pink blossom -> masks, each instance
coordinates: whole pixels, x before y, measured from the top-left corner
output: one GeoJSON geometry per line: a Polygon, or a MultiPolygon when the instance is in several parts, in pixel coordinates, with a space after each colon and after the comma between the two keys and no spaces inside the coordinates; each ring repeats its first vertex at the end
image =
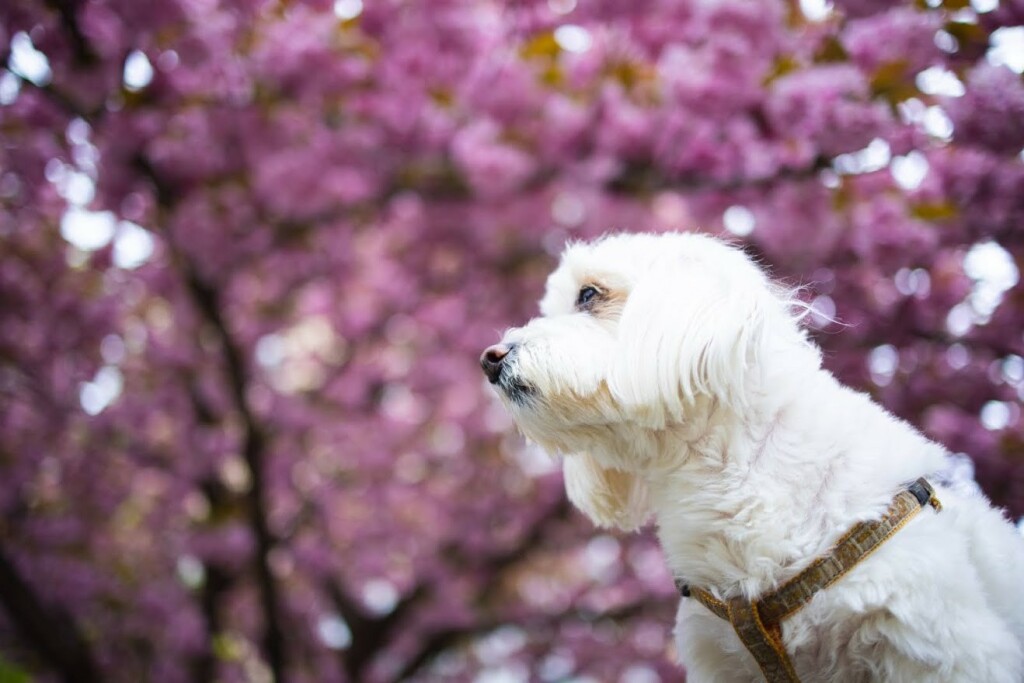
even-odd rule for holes
{"type": "Polygon", "coordinates": [[[1019,76],[1006,67],[981,64],[969,73],[966,85],[966,93],[963,97],[950,100],[945,106],[953,123],[955,138],[965,144],[981,146],[990,151],[1016,154],[1024,144],[1024,84],[1019,76]]]}
{"type": "Polygon", "coordinates": [[[886,12],[850,22],[842,36],[843,45],[856,65],[870,76],[874,77],[880,68],[897,69],[907,78],[938,61],[941,54],[935,42],[935,33],[940,26],[939,18],[934,14],[898,6],[886,12]]]}
{"type": "Polygon", "coordinates": [[[455,160],[465,174],[466,180],[475,191],[483,196],[498,196],[519,188],[535,170],[532,160],[526,152],[500,140],[500,132],[496,123],[488,120],[480,120],[459,131],[452,140],[452,152],[455,160]]]}

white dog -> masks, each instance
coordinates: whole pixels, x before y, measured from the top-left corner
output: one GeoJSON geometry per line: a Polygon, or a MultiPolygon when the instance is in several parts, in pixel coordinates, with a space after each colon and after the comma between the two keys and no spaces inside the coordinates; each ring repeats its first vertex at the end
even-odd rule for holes
{"type": "Polygon", "coordinates": [[[906,485],[947,465],[947,452],[861,394],[842,386],[821,365],[820,353],[802,330],[790,292],[772,283],[743,252],[710,237],[695,234],[619,235],[568,247],[547,283],[539,318],[506,333],[501,343],[486,349],[480,363],[524,434],[551,453],[563,455],[567,496],[596,524],[631,530],[654,518],[671,572],[706,598],[682,598],[675,627],[679,657],[693,683],[762,680],[842,681],[937,681],[1021,683],[1024,679],[1024,540],[1004,517],[980,496],[936,485],[941,511],[913,503],[917,515],[887,535],[879,546],[781,620],[775,649],[790,668],[791,678],[773,678],[725,614],[713,612],[708,603],[730,610],[755,603],[821,560],[853,528],[884,516],[906,485]]]}

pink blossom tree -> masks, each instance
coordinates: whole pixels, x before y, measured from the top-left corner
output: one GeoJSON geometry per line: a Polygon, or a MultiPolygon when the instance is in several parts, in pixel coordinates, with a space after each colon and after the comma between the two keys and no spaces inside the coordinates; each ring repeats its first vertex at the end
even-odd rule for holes
{"type": "Polygon", "coordinates": [[[81,682],[116,681],[678,680],[669,638],[676,597],[651,534],[626,537],[593,530],[565,502],[557,467],[517,438],[480,377],[476,356],[504,327],[528,319],[562,242],[615,230],[704,230],[740,238],[779,277],[805,288],[812,327],[831,369],[959,453],[997,504],[1024,515],[1023,291],[1024,222],[1024,5],[1019,0],[798,2],[366,0],[12,0],[0,4],[0,651],[0,679],[81,682]]]}

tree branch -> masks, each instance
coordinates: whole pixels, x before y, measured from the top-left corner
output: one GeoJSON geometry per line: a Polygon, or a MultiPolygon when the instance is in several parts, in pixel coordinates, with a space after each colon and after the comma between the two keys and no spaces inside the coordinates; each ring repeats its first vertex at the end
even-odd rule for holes
{"type": "MultiPolygon", "coordinates": [[[[269,526],[268,517],[268,489],[265,470],[267,436],[250,407],[247,395],[247,371],[242,352],[223,317],[219,291],[202,278],[195,266],[176,242],[169,230],[164,230],[164,237],[172,256],[182,272],[190,298],[202,317],[212,328],[220,344],[221,356],[233,405],[243,425],[242,455],[250,474],[251,485],[247,495],[248,520],[256,541],[254,565],[264,623],[264,632],[261,644],[275,682],[284,683],[287,679],[287,663],[277,584],[268,559],[277,542],[269,526]]],[[[158,205],[165,211],[172,210],[177,201],[177,191],[163,180],[145,157],[140,154],[135,159],[136,167],[153,185],[158,205]]]]}
{"type": "Polygon", "coordinates": [[[77,12],[80,2],[76,0],[46,0],[46,4],[52,9],[56,11],[60,17],[62,29],[71,43],[76,61],[85,66],[91,66],[98,61],[97,55],[85,37],[78,23],[77,12]]]}
{"type": "Polygon", "coordinates": [[[86,640],[77,627],[71,615],[57,605],[46,604],[35,588],[28,583],[19,572],[4,550],[0,547],[0,599],[27,643],[39,654],[40,658],[57,671],[65,683],[99,683],[103,680],[86,640]]]}
{"type": "Polygon", "coordinates": [[[808,179],[831,166],[832,159],[823,155],[818,155],[806,166],[794,168],[783,168],[773,175],[757,178],[747,178],[737,177],[721,180],[716,180],[695,172],[680,174],[673,174],[665,169],[657,167],[654,163],[630,165],[607,183],[607,191],[619,194],[644,194],[665,190],[677,190],[685,192],[718,191],[735,191],[746,189],[768,188],[781,182],[808,179]]]}
{"type": "Polygon", "coordinates": [[[427,585],[419,584],[399,602],[391,612],[381,617],[375,617],[369,614],[336,582],[326,582],[325,589],[334,606],[349,627],[352,637],[351,646],[344,651],[342,665],[350,681],[362,680],[364,671],[376,655],[390,643],[392,634],[409,613],[428,598],[431,592],[427,585]]]}
{"type": "MultiPolygon", "coordinates": [[[[460,566],[469,563],[472,573],[488,577],[478,588],[475,602],[478,607],[482,607],[493,594],[496,587],[501,584],[507,572],[529,556],[531,550],[540,545],[552,523],[566,519],[572,508],[563,494],[530,525],[529,533],[512,547],[481,558],[473,565],[472,558],[467,556],[458,557],[460,566]]],[[[404,681],[430,662],[439,654],[474,634],[485,632],[500,625],[501,621],[480,620],[471,624],[450,627],[430,633],[420,642],[418,648],[394,677],[394,681],[404,681]]],[[[453,552],[442,552],[443,557],[452,557],[453,552]]]]}
{"type": "Polygon", "coordinates": [[[190,262],[179,252],[185,273],[186,282],[193,301],[206,320],[213,328],[220,342],[223,360],[234,405],[241,418],[244,431],[242,453],[251,477],[251,485],[248,495],[249,522],[256,540],[256,557],[255,568],[262,610],[265,618],[263,644],[275,682],[282,683],[286,680],[286,661],[277,586],[270,567],[269,556],[276,543],[268,522],[268,492],[264,465],[267,449],[266,434],[253,415],[246,396],[247,376],[242,353],[229,330],[222,315],[218,292],[202,280],[190,262]]]}
{"type": "MultiPolygon", "coordinates": [[[[486,633],[507,624],[507,619],[493,618],[478,621],[471,624],[447,628],[433,633],[423,641],[420,648],[414,656],[410,658],[393,678],[396,682],[408,680],[435,659],[438,654],[466,642],[474,636],[486,633]]],[[[574,621],[593,622],[603,618],[615,621],[628,619],[643,613],[648,606],[648,602],[641,600],[626,604],[608,612],[595,613],[588,610],[573,610],[571,618],[568,612],[553,614],[543,614],[522,625],[524,632],[533,633],[542,628],[558,624],[569,617],[574,621]]]]}

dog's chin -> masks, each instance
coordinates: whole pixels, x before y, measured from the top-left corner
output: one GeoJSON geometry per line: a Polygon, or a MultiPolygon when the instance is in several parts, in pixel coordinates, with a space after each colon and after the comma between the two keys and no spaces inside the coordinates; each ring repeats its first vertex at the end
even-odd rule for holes
{"type": "Polygon", "coordinates": [[[503,373],[496,385],[501,394],[512,404],[518,406],[525,406],[535,399],[537,392],[536,387],[515,374],[507,373],[503,373]]]}
{"type": "Polygon", "coordinates": [[[556,415],[550,400],[536,384],[515,373],[504,373],[494,385],[503,401],[509,409],[518,429],[523,436],[552,455],[565,452],[565,441],[572,428],[562,420],[563,415],[556,415]]]}

